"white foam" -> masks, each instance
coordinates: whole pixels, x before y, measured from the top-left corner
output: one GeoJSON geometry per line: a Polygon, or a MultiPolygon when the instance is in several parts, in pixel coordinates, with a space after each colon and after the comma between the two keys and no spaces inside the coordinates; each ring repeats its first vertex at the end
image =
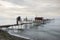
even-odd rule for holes
{"type": "Polygon", "coordinates": [[[19,35],[13,34],[8,32],[9,34],[15,36],[20,37],[26,39],[30,39],[30,38],[19,35]]]}

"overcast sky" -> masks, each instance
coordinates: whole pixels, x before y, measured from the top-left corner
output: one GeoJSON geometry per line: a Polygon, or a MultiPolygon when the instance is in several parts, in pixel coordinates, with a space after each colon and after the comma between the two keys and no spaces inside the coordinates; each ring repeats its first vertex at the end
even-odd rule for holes
{"type": "MultiPolygon", "coordinates": [[[[55,16],[53,17],[58,16],[60,16],[60,0],[0,0],[0,23],[6,23],[6,22],[10,23],[11,21],[10,20],[16,20],[14,19],[18,16],[24,16],[22,17],[31,16],[44,16],[48,17],[55,16]]],[[[14,21],[12,21],[12,22],[13,22],[14,21]]]]}

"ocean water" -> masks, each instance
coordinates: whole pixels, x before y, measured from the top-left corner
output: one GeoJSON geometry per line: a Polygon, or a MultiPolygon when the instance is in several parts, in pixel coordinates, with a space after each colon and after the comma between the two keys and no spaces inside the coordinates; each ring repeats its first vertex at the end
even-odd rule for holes
{"type": "MultiPolygon", "coordinates": [[[[25,26],[24,29],[25,30],[18,30],[14,28],[13,30],[11,29],[9,29],[7,28],[8,31],[6,31],[12,35],[18,36],[21,37],[27,38],[31,40],[60,40],[60,19],[58,18],[53,20],[52,20],[48,23],[37,26],[29,26],[31,25],[27,26],[23,25],[25,26]]],[[[19,27],[21,27],[20,25],[19,27]]],[[[17,26],[17,28],[18,28],[18,27],[17,26]]]]}

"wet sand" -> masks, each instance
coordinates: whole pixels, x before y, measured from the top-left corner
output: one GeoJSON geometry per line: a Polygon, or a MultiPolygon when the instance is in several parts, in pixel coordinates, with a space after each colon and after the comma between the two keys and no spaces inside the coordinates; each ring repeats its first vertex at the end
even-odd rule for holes
{"type": "Polygon", "coordinates": [[[11,35],[6,32],[7,31],[0,30],[0,40],[28,40],[23,38],[22,38],[14,36],[11,35]]]}

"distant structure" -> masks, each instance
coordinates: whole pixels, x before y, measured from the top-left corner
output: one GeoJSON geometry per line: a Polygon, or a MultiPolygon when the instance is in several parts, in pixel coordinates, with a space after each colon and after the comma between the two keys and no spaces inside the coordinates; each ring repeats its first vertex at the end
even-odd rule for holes
{"type": "Polygon", "coordinates": [[[35,17],[35,20],[43,20],[43,17],[35,17]]]}
{"type": "Polygon", "coordinates": [[[35,21],[32,22],[36,23],[40,23],[44,20],[43,17],[35,17],[35,21]]]}
{"type": "Polygon", "coordinates": [[[24,21],[28,21],[27,16],[24,20],[24,21]]]}
{"type": "Polygon", "coordinates": [[[20,16],[18,16],[16,20],[18,20],[16,22],[18,26],[19,22],[21,22],[22,21],[20,16]]]}

